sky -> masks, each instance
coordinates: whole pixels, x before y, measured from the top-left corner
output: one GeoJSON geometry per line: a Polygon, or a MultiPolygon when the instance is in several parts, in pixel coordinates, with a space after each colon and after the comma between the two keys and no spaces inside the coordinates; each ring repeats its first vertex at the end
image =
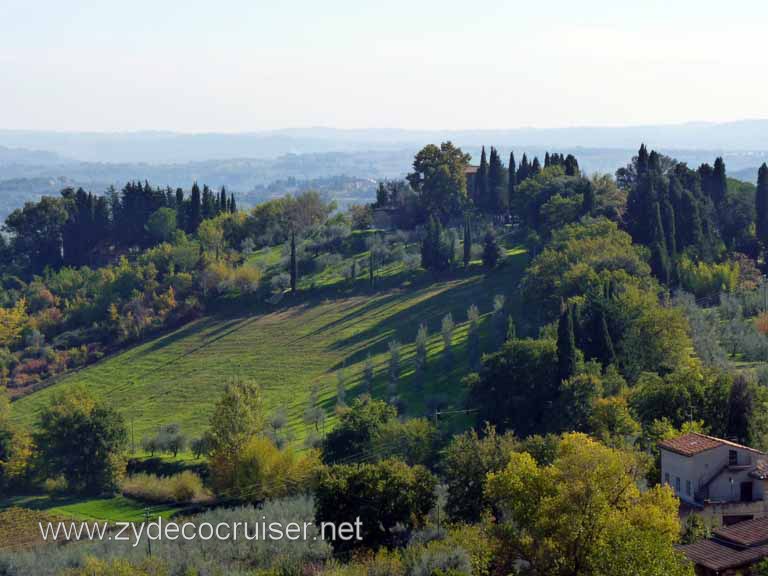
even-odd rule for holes
{"type": "Polygon", "coordinates": [[[80,131],[173,130],[183,132],[240,132],[302,127],[440,129],[500,129],[526,127],[613,126],[768,118],[768,74],[766,70],[768,3],[764,0],[588,0],[466,1],[440,0],[205,0],[67,0],[0,0],[0,129],[80,131]]]}

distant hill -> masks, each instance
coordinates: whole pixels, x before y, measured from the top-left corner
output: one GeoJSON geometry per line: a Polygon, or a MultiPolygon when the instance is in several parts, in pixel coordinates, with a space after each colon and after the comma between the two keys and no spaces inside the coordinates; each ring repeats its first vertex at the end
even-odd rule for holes
{"type": "Polygon", "coordinates": [[[185,134],[170,132],[80,133],[0,130],[0,146],[47,150],[69,159],[88,162],[149,163],[176,163],[235,158],[275,158],[287,154],[308,154],[330,152],[358,152],[366,150],[385,150],[414,149],[426,143],[451,140],[465,148],[491,144],[498,147],[605,148],[636,150],[642,141],[652,148],[730,151],[768,151],[768,120],[744,120],[730,123],[697,123],[619,127],[576,127],[547,129],[525,128],[505,130],[428,130],[374,129],[344,130],[329,128],[308,128],[232,134],[218,133],[185,134]]]}

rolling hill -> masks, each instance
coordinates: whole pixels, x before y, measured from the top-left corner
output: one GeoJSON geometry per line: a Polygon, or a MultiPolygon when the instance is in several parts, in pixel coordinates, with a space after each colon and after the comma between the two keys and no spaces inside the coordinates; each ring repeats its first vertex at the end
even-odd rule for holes
{"type": "MultiPolygon", "coordinates": [[[[321,384],[321,399],[327,415],[326,428],[333,426],[337,370],[344,366],[348,400],[362,391],[362,370],[369,352],[376,363],[375,395],[385,397],[389,340],[396,339],[403,344],[401,356],[403,369],[399,387],[409,414],[425,414],[427,398],[440,398],[446,406],[462,407],[464,397],[459,379],[467,373],[466,332],[467,307],[476,303],[484,319],[489,318],[495,294],[505,294],[511,314],[520,314],[517,287],[528,257],[521,249],[511,249],[503,267],[486,275],[481,267],[476,265],[435,282],[427,273],[401,273],[382,279],[374,291],[362,279],[353,286],[335,284],[294,298],[286,297],[279,305],[235,303],[229,310],[206,316],[172,332],[129,349],[71,375],[14,403],[14,417],[23,425],[32,426],[39,412],[57,392],[71,385],[83,385],[121,411],[132,430],[137,444],[142,436],[152,433],[161,424],[178,423],[191,437],[201,434],[206,428],[214,404],[228,381],[236,377],[253,378],[263,386],[269,411],[285,408],[290,436],[298,443],[307,433],[303,417],[312,384],[321,384]],[[414,386],[412,365],[413,341],[420,322],[427,323],[430,333],[430,362],[423,393],[414,386]],[[453,368],[445,370],[442,359],[441,318],[450,311],[456,323],[453,368]]],[[[481,347],[485,352],[492,347],[489,322],[482,322],[481,347]]]]}

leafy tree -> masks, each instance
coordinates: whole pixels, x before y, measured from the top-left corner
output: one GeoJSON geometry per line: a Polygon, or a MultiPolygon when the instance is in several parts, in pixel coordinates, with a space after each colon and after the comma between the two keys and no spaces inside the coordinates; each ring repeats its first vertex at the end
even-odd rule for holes
{"type": "Polygon", "coordinates": [[[414,190],[418,193],[423,207],[427,215],[438,217],[444,221],[449,217],[459,213],[467,198],[466,181],[464,170],[470,159],[469,155],[464,153],[450,142],[446,142],[438,146],[429,144],[416,154],[413,164],[413,173],[409,174],[407,178],[414,190]]]}
{"type": "Polygon", "coordinates": [[[113,409],[94,399],[83,387],[72,387],[54,397],[49,405],[40,414],[34,439],[40,456],[40,463],[49,477],[64,476],[71,491],[82,494],[97,495],[111,492],[116,489],[124,468],[123,454],[127,443],[127,431],[122,416],[113,409]]]}
{"type": "Polygon", "coordinates": [[[596,375],[587,373],[582,373],[561,381],[559,397],[558,396],[559,412],[562,422],[562,431],[590,432],[590,419],[593,415],[596,402],[600,399],[603,393],[603,385],[600,377],[596,375]]]}
{"type": "Polygon", "coordinates": [[[631,415],[626,398],[622,396],[615,396],[606,398],[600,398],[596,400],[589,421],[589,426],[595,438],[610,446],[623,446],[632,444],[640,432],[640,426],[631,415]]]}
{"type": "Polygon", "coordinates": [[[20,298],[12,307],[4,308],[0,308],[0,346],[11,347],[21,338],[22,332],[28,320],[26,299],[20,298]]]}
{"type": "Polygon", "coordinates": [[[504,513],[504,527],[502,549],[506,551],[510,562],[521,559],[527,563],[530,575],[567,576],[586,574],[610,574],[614,576],[634,576],[693,575],[693,569],[673,546],[679,538],[678,503],[669,487],[656,487],[642,493],[638,487],[640,467],[634,454],[608,448],[582,434],[564,435],[552,466],[539,466],[528,453],[514,453],[504,471],[488,474],[487,495],[504,513]]]}
{"type": "Polygon", "coordinates": [[[314,427],[315,432],[319,431],[321,424],[323,423],[325,414],[320,403],[320,387],[318,383],[314,383],[310,389],[310,392],[306,408],[304,414],[304,422],[308,425],[314,427]]]}
{"type": "Polygon", "coordinates": [[[467,381],[470,391],[471,405],[479,407],[478,422],[490,422],[501,432],[513,430],[521,436],[551,431],[556,425],[554,414],[557,408],[555,404],[559,391],[557,348],[554,340],[515,339],[504,344],[499,352],[484,357],[483,368],[478,376],[467,381]]]}
{"type": "Polygon", "coordinates": [[[228,384],[222,396],[215,405],[210,424],[211,447],[209,461],[214,484],[219,491],[238,491],[238,468],[243,449],[251,439],[263,432],[266,423],[264,412],[262,391],[256,383],[250,380],[236,379],[228,384]]]}
{"type": "Polygon", "coordinates": [[[405,463],[395,460],[387,460],[372,464],[330,466],[321,470],[319,483],[316,492],[316,521],[320,523],[327,522],[337,525],[359,517],[361,528],[361,540],[334,540],[332,544],[336,552],[345,552],[361,547],[376,549],[383,546],[391,547],[399,543],[397,526],[410,530],[423,524],[427,515],[434,505],[436,480],[428,470],[421,466],[410,467],[405,463]]]}
{"type": "Polygon", "coordinates": [[[518,443],[513,433],[498,434],[493,426],[486,426],[481,434],[473,430],[454,436],[444,451],[441,468],[447,488],[446,512],[451,519],[458,522],[478,522],[484,511],[490,507],[490,502],[485,496],[483,489],[486,476],[491,472],[497,472],[503,470],[509,460],[510,455],[518,449],[518,443]]]}
{"type": "Polygon", "coordinates": [[[49,197],[43,197],[38,203],[26,202],[23,208],[14,210],[6,219],[4,229],[10,234],[13,247],[13,252],[16,257],[22,259],[21,266],[33,273],[40,273],[47,267],[57,269],[63,264],[63,228],[68,219],[68,213],[64,203],[61,199],[49,197]]]}
{"type": "Polygon", "coordinates": [[[396,418],[397,414],[396,409],[385,402],[373,399],[369,396],[365,395],[355,399],[348,410],[343,412],[340,416],[338,425],[327,436],[323,445],[323,461],[328,464],[340,462],[349,462],[365,460],[370,454],[374,439],[381,427],[390,420],[396,418]]]}
{"type": "Polygon", "coordinates": [[[378,459],[382,460],[394,458],[404,461],[407,465],[423,465],[431,468],[435,463],[438,453],[439,436],[437,428],[428,418],[415,418],[402,421],[395,419],[388,420],[377,432],[373,441],[373,449],[378,459]]]}
{"type": "Polygon", "coordinates": [[[165,242],[169,241],[174,237],[177,227],[177,218],[176,211],[166,207],[163,207],[152,213],[146,225],[147,231],[155,242],[165,242]]]}

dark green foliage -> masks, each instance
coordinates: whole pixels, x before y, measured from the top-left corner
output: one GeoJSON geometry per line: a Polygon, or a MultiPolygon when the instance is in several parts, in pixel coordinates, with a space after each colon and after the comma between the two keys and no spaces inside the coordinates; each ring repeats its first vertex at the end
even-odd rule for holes
{"type": "Polygon", "coordinates": [[[728,402],[728,421],[727,425],[728,437],[735,438],[738,443],[749,444],[752,439],[750,433],[750,425],[755,409],[756,398],[755,397],[754,385],[741,374],[736,376],[731,387],[728,402]]]}
{"type": "Polygon", "coordinates": [[[507,184],[507,172],[496,149],[491,147],[488,171],[488,196],[487,201],[483,207],[488,214],[505,214],[508,208],[507,184]]]}
{"type": "Polygon", "coordinates": [[[475,203],[481,210],[485,210],[489,204],[490,197],[489,188],[489,168],[486,155],[485,147],[483,145],[481,152],[481,157],[475,180],[476,191],[474,199],[475,203]]]}
{"type": "Polygon", "coordinates": [[[54,399],[50,406],[41,413],[34,438],[41,457],[40,462],[48,477],[64,476],[71,491],[83,494],[98,495],[115,491],[123,463],[120,458],[127,444],[127,431],[122,416],[112,408],[95,402],[81,389],[74,389],[54,399]]]}
{"type": "Polygon", "coordinates": [[[398,527],[409,531],[416,527],[421,526],[435,503],[436,479],[424,466],[411,466],[396,460],[385,460],[376,464],[344,465],[331,466],[322,470],[315,495],[316,509],[316,521],[332,523],[337,526],[345,522],[354,522],[358,517],[361,523],[361,540],[353,539],[348,541],[337,539],[332,542],[335,552],[347,552],[361,547],[377,549],[383,546],[391,547],[401,543],[398,527]]]}
{"type": "Polygon", "coordinates": [[[421,258],[422,266],[426,269],[438,273],[447,270],[450,266],[452,259],[452,246],[439,220],[435,217],[431,217],[426,230],[426,234],[422,242],[421,249],[421,258]]]}
{"type": "Polygon", "coordinates": [[[479,407],[478,422],[490,422],[501,432],[512,430],[523,437],[536,433],[545,433],[553,428],[553,402],[557,397],[559,386],[557,348],[555,340],[516,339],[506,343],[499,352],[485,357],[483,369],[478,377],[469,379],[471,405],[479,407]]]}
{"type": "Polygon", "coordinates": [[[485,497],[483,487],[488,473],[501,471],[508,463],[510,454],[517,449],[518,443],[513,433],[497,434],[494,427],[488,426],[479,434],[473,430],[454,436],[443,452],[442,471],[448,491],[447,495],[446,510],[449,518],[458,522],[475,522],[480,520],[483,512],[491,506],[485,497]]]}
{"type": "Polygon", "coordinates": [[[577,365],[577,352],[574,328],[574,321],[573,306],[569,305],[563,305],[558,324],[557,353],[558,358],[557,365],[559,381],[564,381],[571,377],[576,373],[577,365]]]}
{"type": "Polygon", "coordinates": [[[497,241],[496,236],[493,230],[489,230],[484,237],[482,261],[485,266],[492,269],[496,267],[501,259],[502,255],[502,250],[497,241]]]}
{"type": "Polygon", "coordinates": [[[452,216],[459,214],[467,200],[465,168],[471,158],[450,142],[444,142],[440,146],[428,145],[418,152],[414,160],[413,167],[414,171],[407,178],[413,189],[419,196],[422,208],[427,215],[435,216],[445,221],[452,216]]]}
{"type": "Polygon", "coordinates": [[[759,169],[755,203],[756,205],[756,235],[764,250],[768,249],[768,165],[764,162],[759,169]]]}
{"type": "Polygon", "coordinates": [[[340,418],[337,427],[327,435],[323,445],[323,461],[327,463],[350,462],[363,461],[371,456],[372,443],[379,429],[387,422],[397,416],[396,409],[385,402],[373,399],[369,396],[365,395],[354,400],[348,410],[344,411],[340,418]]]}
{"type": "Polygon", "coordinates": [[[507,197],[508,207],[514,205],[515,199],[515,194],[517,186],[517,169],[514,155],[511,151],[508,168],[508,182],[507,197]]]}

